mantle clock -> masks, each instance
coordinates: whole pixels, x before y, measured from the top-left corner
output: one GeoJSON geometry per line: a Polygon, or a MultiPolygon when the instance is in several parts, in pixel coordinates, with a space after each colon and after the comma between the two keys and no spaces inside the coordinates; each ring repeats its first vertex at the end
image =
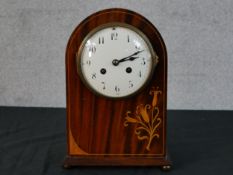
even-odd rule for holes
{"type": "Polygon", "coordinates": [[[139,14],[125,9],[114,8],[97,12],[88,17],[79,24],[72,34],[69,40],[66,51],[66,77],[67,99],[67,155],[64,162],[64,167],[79,166],[159,166],[166,170],[171,169],[171,162],[168,157],[166,146],[167,87],[167,56],[165,44],[157,29],[146,18],[139,14]]]}

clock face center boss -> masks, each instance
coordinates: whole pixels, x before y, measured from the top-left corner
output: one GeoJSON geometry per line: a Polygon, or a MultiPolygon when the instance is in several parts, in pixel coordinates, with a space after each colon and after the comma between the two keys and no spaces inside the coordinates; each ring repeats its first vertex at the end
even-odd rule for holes
{"type": "Polygon", "coordinates": [[[135,27],[121,23],[111,23],[107,25],[103,25],[92,31],[88,35],[82,43],[82,48],[77,54],[79,75],[82,77],[83,82],[95,93],[106,97],[115,98],[125,97],[131,95],[132,95],[142,89],[150,79],[153,73],[154,68],[158,61],[158,58],[147,37],[135,27]]]}
{"type": "Polygon", "coordinates": [[[126,9],[113,8],[97,12],[89,16],[79,24],[72,34],[69,40],[66,51],[66,76],[67,98],[67,155],[64,164],[65,167],[70,166],[95,165],[160,166],[170,167],[171,163],[168,159],[166,145],[166,115],[167,93],[167,57],[166,48],[162,38],[157,29],[146,18],[139,14],[126,9]]]}

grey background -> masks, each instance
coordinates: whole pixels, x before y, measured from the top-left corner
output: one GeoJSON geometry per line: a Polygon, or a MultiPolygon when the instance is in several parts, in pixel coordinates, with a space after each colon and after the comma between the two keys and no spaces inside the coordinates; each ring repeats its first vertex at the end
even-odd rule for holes
{"type": "Polygon", "coordinates": [[[233,0],[227,0],[131,0],[16,0],[0,0],[0,106],[31,106],[54,107],[65,107],[65,61],[64,57],[67,42],[71,33],[78,24],[87,16],[99,10],[112,7],[119,7],[131,9],[143,15],[151,21],[158,29],[162,35],[166,43],[169,57],[168,84],[168,109],[233,109],[233,38],[233,0]]]}

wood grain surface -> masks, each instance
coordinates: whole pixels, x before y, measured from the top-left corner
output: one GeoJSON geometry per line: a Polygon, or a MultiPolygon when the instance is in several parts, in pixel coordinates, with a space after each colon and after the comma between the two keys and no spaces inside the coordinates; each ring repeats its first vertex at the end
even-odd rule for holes
{"type": "Polygon", "coordinates": [[[66,53],[66,75],[67,97],[67,141],[68,147],[66,163],[72,165],[77,164],[104,165],[113,164],[120,165],[124,164],[133,165],[147,165],[144,161],[148,160],[148,165],[164,164],[168,164],[166,156],[166,120],[167,98],[167,54],[165,45],[161,36],[156,28],[146,19],[142,16],[134,12],[128,10],[114,8],[116,9],[109,9],[98,12],[88,17],[82,22],[78,26],[74,31],[71,36],[68,43],[66,53]],[[147,36],[159,58],[159,62],[156,67],[152,78],[148,85],[139,93],[131,97],[120,99],[111,99],[95,95],[83,84],[77,72],[76,55],[81,44],[86,35],[95,28],[99,26],[112,22],[126,23],[139,29],[147,36]],[[158,100],[157,105],[159,109],[158,117],[162,119],[158,129],[159,138],[155,138],[151,143],[150,150],[146,149],[146,140],[139,140],[135,132],[137,125],[129,124],[126,128],[124,124],[127,111],[135,112],[138,105],[152,104],[153,96],[149,92],[154,88],[158,88],[162,93],[158,95],[158,100]],[[73,159],[77,163],[71,163],[73,159]],[[82,164],[80,160],[85,160],[82,164]],[[111,160],[109,164],[107,160],[111,160]],[[150,157],[155,159],[148,159],[150,157]],[[137,157],[139,161],[137,163],[137,157]]]}

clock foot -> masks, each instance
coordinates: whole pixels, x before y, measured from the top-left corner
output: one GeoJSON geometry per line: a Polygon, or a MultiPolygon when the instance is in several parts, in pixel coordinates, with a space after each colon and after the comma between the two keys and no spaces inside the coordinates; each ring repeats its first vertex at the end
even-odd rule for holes
{"type": "Polygon", "coordinates": [[[160,166],[163,171],[170,171],[172,167],[172,164],[171,159],[169,154],[167,152],[167,154],[164,161],[162,165],[160,166]]]}
{"type": "Polygon", "coordinates": [[[63,166],[64,169],[70,169],[72,166],[69,162],[67,158],[65,158],[65,159],[62,166],[63,166]]]}
{"type": "Polygon", "coordinates": [[[164,165],[161,167],[163,171],[170,171],[171,169],[171,165],[164,165]]]}
{"type": "Polygon", "coordinates": [[[67,164],[63,164],[63,168],[67,169],[71,168],[71,166],[67,164]]]}

